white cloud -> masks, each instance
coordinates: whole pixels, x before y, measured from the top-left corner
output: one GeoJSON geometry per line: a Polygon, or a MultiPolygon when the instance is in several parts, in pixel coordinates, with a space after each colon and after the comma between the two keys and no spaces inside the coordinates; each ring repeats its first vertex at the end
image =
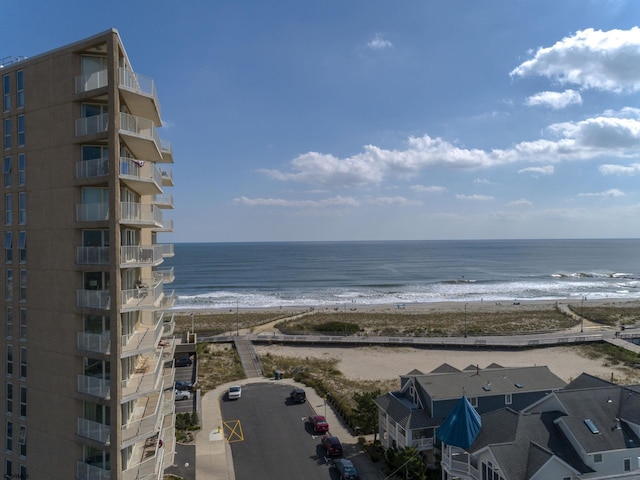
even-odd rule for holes
{"type": "Polygon", "coordinates": [[[443,186],[439,186],[433,185],[429,186],[423,185],[413,185],[409,188],[415,192],[420,193],[433,193],[438,194],[447,192],[447,188],[443,186]]]}
{"type": "Polygon", "coordinates": [[[418,201],[409,200],[404,197],[397,196],[395,197],[378,197],[372,198],[367,200],[366,203],[376,205],[390,205],[409,206],[422,205],[422,202],[418,201]]]}
{"type": "Polygon", "coordinates": [[[597,117],[574,123],[568,122],[551,125],[548,129],[555,133],[575,140],[577,146],[587,149],[593,149],[610,150],[612,154],[617,153],[622,149],[638,150],[640,147],[640,122],[634,119],[624,118],[602,117],[597,117]]]}
{"type": "Polygon", "coordinates": [[[531,96],[526,99],[525,104],[529,106],[546,106],[556,110],[565,108],[570,105],[575,104],[582,104],[582,98],[579,92],[570,89],[560,92],[544,91],[531,96]]]}
{"type": "Polygon", "coordinates": [[[491,185],[494,183],[485,178],[475,178],[473,181],[474,184],[478,184],[491,185]]]}
{"type": "Polygon", "coordinates": [[[621,165],[605,164],[600,166],[599,169],[600,173],[604,175],[620,175],[633,176],[640,173],[640,163],[633,163],[625,166],[621,165]]]}
{"type": "Polygon", "coordinates": [[[367,46],[371,49],[376,50],[380,50],[393,47],[393,45],[390,41],[386,40],[381,34],[377,34],[372,40],[367,43],[367,46]]]}
{"type": "Polygon", "coordinates": [[[266,206],[289,207],[318,207],[341,206],[358,206],[360,203],[355,198],[339,196],[320,200],[291,200],[275,198],[256,198],[254,199],[244,196],[233,199],[233,204],[248,206],[266,206]]]}
{"type": "Polygon", "coordinates": [[[525,199],[520,199],[512,201],[511,201],[506,204],[507,207],[519,207],[523,206],[526,207],[534,205],[532,204],[534,203],[529,200],[525,199]]]}
{"type": "Polygon", "coordinates": [[[618,189],[610,189],[602,192],[588,193],[580,193],[579,196],[584,197],[602,197],[607,198],[620,197],[625,196],[625,193],[618,189]]]}
{"type": "Polygon", "coordinates": [[[494,197],[486,195],[472,194],[474,195],[457,194],[454,196],[458,199],[462,200],[481,201],[489,201],[494,200],[494,197]]]}
{"type": "Polygon", "coordinates": [[[550,166],[538,167],[529,167],[518,170],[518,173],[530,173],[536,175],[553,175],[554,173],[554,166],[548,165],[550,166]]]}
{"type": "Polygon", "coordinates": [[[619,92],[640,90],[640,30],[637,26],[627,30],[617,30],[603,31],[590,28],[580,31],[557,42],[551,47],[539,48],[531,59],[523,63],[509,73],[513,76],[527,76],[538,75],[558,80],[561,84],[574,84],[584,88],[591,88],[619,92]]]}

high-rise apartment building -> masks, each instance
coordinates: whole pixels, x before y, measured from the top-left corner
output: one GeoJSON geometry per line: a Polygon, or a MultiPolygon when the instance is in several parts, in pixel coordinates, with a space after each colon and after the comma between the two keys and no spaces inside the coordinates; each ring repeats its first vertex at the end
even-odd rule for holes
{"type": "Polygon", "coordinates": [[[163,470],[173,462],[175,448],[173,382],[173,320],[169,310],[174,299],[165,285],[173,282],[173,270],[161,268],[164,258],[173,255],[173,245],[156,243],[158,232],[172,231],[172,224],[162,213],[174,203],[166,188],[173,185],[172,173],[165,165],[173,162],[171,146],[160,139],[157,128],[163,123],[153,80],[135,73],[116,29],[31,58],[5,58],[0,69],[3,96],[1,134],[3,167],[0,224],[4,247],[0,280],[0,312],[4,325],[1,351],[5,381],[1,395],[5,412],[2,430],[3,472],[6,478],[102,480],[162,479],[163,470]]]}

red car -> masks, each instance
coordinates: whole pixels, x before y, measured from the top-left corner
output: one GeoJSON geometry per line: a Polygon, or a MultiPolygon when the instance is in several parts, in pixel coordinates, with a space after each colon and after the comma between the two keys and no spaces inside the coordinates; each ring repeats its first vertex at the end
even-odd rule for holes
{"type": "Polygon", "coordinates": [[[314,433],[327,433],[329,430],[329,425],[324,416],[318,415],[311,415],[308,419],[310,425],[314,433]]]}
{"type": "Polygon", "coordinates": [[[343,452],[341,443],[337,437],[328,435],[322,436],[321,443],[322,447],[326,450],[326,455],[330,457],[337,456],[342,456],[343,452]]]}

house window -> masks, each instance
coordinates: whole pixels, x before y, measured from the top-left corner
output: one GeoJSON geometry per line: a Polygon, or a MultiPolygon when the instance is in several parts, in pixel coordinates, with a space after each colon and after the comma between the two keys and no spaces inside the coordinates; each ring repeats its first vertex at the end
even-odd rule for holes
{"type": "Polygon", "coordinates": [[[19,297],[19,301],[24,302],[26,301],[27,293],[27,270],[21,269],[20,272],[20,280],[19,297]]]}
{"type": "Polygon", "coordinates": [[[13,346],[11,345],[6,345],[6,351],[7,355],[6,364],[7,375],[12,375],[13,373],[13,346]]]}
{"type": "Polygon", "coordinates": [[[24,307],[20,309],[19,318],[20,341],[25,341],[27,338],[27,311],[24,307]]]}
{"type": "Polygon", "coordinates": [[[6,413],[12,413],[13,411],[13,387],[12,383],[7,383],[6,386],[6,413]]]}
{"type": "Polygon", "coordinates": [[[627,472],[631,471],[631,460],[630,458],[626,458],[623,460],[624,464],[624,471],[627,472]]]}
{"type": "Polygon", "coordinates": [[[5,157],[4,168],[4,184],[5,188],[11,187],[12,185],[12,180],[11,169],[12,159],[10,156],[6,156],[8,157],[5,157]]]}
{"type": "Polygon", "coordinates": [[[6,424],[6,444],[5,446],[7,451],[11,452],[12,451],[13,443],[13,422],[8,421],[6,424]]]}
{"type": "Polygon", "coordinates": [[[594,454],[594,463],[601,463],[603,461],[603,457],[602,454],[594,454]]]}
{"type": "Polygon", "coordinates": [[[20,386],[20,417],[26,418],[27,414],[27,387],[25,386],[20,386]]]}
{"type": "Polygon", "coordinates": [[[19,224],[21,225],[25,225],[26,223],[26,214],[27,216],[26,207],[26,192],[19,192],[18,196],[19,198],[19,224]]]}
{"type": "Polygon", "coordinates": [[[6,194],[5,197],[5,225],[9,227],[12,223],[12,194],[6,194]]]}
{"type": "Polygon", "coordinates": [[[13,290],[13,270],[11,269],[7,269],[6,272],[5,292],[5,296],[6,300],[12,300],[13,296],[12,294],[13,290]]]}
{"type": "Polygon", "coordinates": [[[512,394],[508,393],[509,394],[505,394],[505,404],[507,405],[511,405],[512,403],[512,394]]]}
{"type": "Polygon", "coordinates": [[[10,149],[11,147],[11,119],[5,119],[4,124],[4,148],[6,149],[10,149]]]}
{"type": "Polygon", "coordinates": [[[468,399],[472,407],[477,408],[478,406],[478,398],[476,397],[471,397],[468,399]]]}
{"type": "Polygon", "coordinates": [[[18,185],[25,185],[26,177],[26,157],[24,153],[22,153],[18,155],[18,185]]]}
{"type": "Polygon", "coordinates": [[[6,112],[10,110],[11,106],[10,82],[10,75],[3,75],[3,110],[6,112]]]}
{"type": "Polygon", "coordinates": [[[25,145],[25,120],[24,115],[19,115],[17,118],[17,130],[18,146],[20,147],[25,145]]]}
{"type": "Polygon", "coordinates": [[[20,377],[24,379],[25,378],[27,378],[27,348],[25,347],[21,347],[20,350],[20,377]]]}
{"type": "Polygon", "coordinates": [[[5,232],[5,263],[11,263],[13,259],[12,251],[12,232],[5,232]]]}
{"type": "Polygon", "coordinates": [[[17,97],[17,108],[21,108],[24,107],[24,74],[23,70],[19,70],[16,74],[17,97]]]}
{"type": "Polygon", "coordinates": [[[13,307],[7,305],[6,310],[6,338],[12,338],[13,336],[13,307]]]}

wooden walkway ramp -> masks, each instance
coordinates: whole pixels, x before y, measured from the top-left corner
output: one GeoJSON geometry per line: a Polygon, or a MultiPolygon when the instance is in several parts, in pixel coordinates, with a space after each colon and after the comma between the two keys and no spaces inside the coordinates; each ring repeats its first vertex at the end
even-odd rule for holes
{"type": "Polygon", "coordinates": [[[262,367],[252,342],[245,337],[234,337],[234,344],[239,356],[244,371],[247,378],[257,378],[262,376],[262,367]]]}

